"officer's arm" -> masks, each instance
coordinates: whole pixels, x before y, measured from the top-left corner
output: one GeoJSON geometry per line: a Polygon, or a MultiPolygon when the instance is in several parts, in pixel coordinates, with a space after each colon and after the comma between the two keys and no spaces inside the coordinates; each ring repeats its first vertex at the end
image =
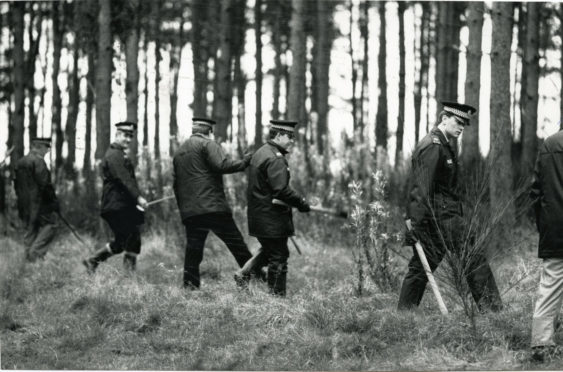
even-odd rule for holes
{"type": "Polygon", "coordinates": [[[420,151],[413,165],[412,182],[412,186],[409,198],[408,212],[407,214],[412,221],[414,225],[420,223],[431,209],[430,200],[433,190],[433,184],[439,160],[440,146],[435,144],[431,144],[420,151]]]}
{"type": "Polygon", "coordinates": [[[56,201],[57,199],[54,188],[51,181],[50,173],[46,165],[45,161],[41,159],[38,159],[33,162],[34,168],[34,179],[37,184],[38,185],[44,201],[56,201]]]}
{"type": "Polygon", "coordinates": [[[228,157],[224,152],[220,145],[213,141],[209,141],[206,145],[206,159],[212,171],[218,173],[223,174],[234,173],[242,171],[247,167],[248,163],[242,160],[233,160],[228,157]]]}
{"type": "Polygon", "coordinates": [[[280,200],[293,207],[301,209],[307,205],[307,201],[289,186],[289,173],[287,164],[283,158],[277,157],[269,162],[267,166],[267,175],[269,184],[273,191],[273,198],[280,200]]]}
{"type": "Polygon", "coordinates": [[[137,182],[133,176],[129,172],[125,166],[125,159],[123,154],[119,151],[112,151],[108,156],[107,161],[108,167],[111,175],[114,180],[122,184],[129,193],[136,201],[141,194],[138,188],[137,182]]]}
{"type": "Polygon", "coordinates": [[[535,166],[531,190],[530,193],[530,197],[532,200],[536,221],[536,225],[539,231],[541,207],[541,200],[543,196],[543,191],[541,183],[541,164],[540,160],[541,158],[541,154],[546,151],[544,143],[541,147],[535,166]]]}

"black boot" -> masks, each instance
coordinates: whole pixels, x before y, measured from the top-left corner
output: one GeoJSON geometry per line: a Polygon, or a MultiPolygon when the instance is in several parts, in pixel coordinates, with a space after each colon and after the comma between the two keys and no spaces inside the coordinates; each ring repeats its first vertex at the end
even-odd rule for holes
{"type": "Polygon", "coordinates": [[[276,272],[269,271],[267,279],[269,288],[271,293],[277,296],[286,297],[286,281],[287,273],[286,271],[276,272]]]}
{"type": "Polygon", "coordinates": [[[134,254],[126,252],[124,255],[123,264],[126,271],[131,273],[135,271],[136,267],[136,254],[134,254]]]}
{"type": "Polygon", "coordinates": [[[93,256],[89,258],[82,261],[83,264],[86,268],[89,274],[93,274],[97,268],[100,263],[106,260],[113,255],[109,246],[110,245],[106,245],[105,247],[95,252],[93,256]]]}

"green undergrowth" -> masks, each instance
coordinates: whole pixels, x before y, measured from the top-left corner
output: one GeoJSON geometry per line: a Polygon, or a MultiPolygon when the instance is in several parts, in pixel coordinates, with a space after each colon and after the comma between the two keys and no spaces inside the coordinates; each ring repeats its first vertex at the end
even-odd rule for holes
{"type": "MultiPolygon", "coordinates": [[[[304,254],[299,256],[291,245],[287,299],[269,296],[264,283],[252,282],[248,292],[240,292],[231,278],[237,265],[224,246],[214,237],[208,240],[202,267],[202,290],[193,292],[185,291],[180,287],[183,265],[182,242],[155,232],[143,235],[143,251],[139,258],[137,273],[129,277],[122,271],[122,257],[113,257],[92,276],[88,276],[79,261],[90,252],[66,234],[57,240],[44,261],[27,265],[23,260],[23,246],[9,238],[0,238],[0,307],[1,369],[202,370],[470,370],[561,369],[563,361],[559,358],[538,366],[529,362],[529,340],[532,311],[538,277],[538,261],[535,257],[535,235],[532,230],[517,233],[525,237],[519,245],[494,258],[492,265],[507,308],[500,313],[479,315],[475,330],[454,300],[446,296],[450,316],[441,316],[430,291],[426,293],[420,308],[415,311],[396,312],[397,293],[383,293],[368,280],[363,296],[354,296],[354,267],[349,247],[342,243],[327,244],[301,236],[296,239],[304,254]]],[[[257,250],[257,242],[249,237],[250,250],[257,250]]],[[[87,239],[92,249],[103,244],[87,239]]],[[[409,249],[395,247],[409,257],[409,249]]]]}

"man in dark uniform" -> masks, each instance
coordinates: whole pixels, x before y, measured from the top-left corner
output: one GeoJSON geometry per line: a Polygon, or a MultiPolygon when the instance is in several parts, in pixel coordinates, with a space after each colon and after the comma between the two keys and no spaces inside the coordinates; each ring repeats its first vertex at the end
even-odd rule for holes
{"type": "Polygon", "coordinates": [[[199,266],[202,261],[205,241],[209,231],[212,231],[226,244],[239,266],[243,266],[252,256],[240,232],[233,219],[231,210],[226,199],[223,183],[223,174],[227,174],[244,171],[250,162],[251,154],[246,154],[243,160],[232,160],[228,158],[219,144],[210,138],[215,121],[205,118],[193,118],[192,136],[180,146],[173,159],[174,177],[173,187],[182,221],[185,227],[187,242],[185,258],[183,284],[185,288],[196,289],[200,287],[200,275],[199,266]]]}
{"type": "MultiPolygon", "coordinates": [[[[263,261],[268,263],[268,285],[271,292],[276,295],[285,296],[286,290],[287,265],[289,254],[287,242],[289,237],[294,235],[294,227],[292,217],[292,207],[296,208],[301,212],[310,212],[310,207],[306,200],[290,187],[290,173],[288,163],[285,157],[294,141],[294,132],[297,122],[292,121],[270,120],[269,140],[253,155],[249,168],[248,205],[248,220],[249,234],[258,238],[262,248],[263,261]],[[272,203],[274,198],[281,201],[287,205],[276,204],[272,203]]],[[[259,259],[256,266],[260,266],[259,259]]]]}
{"type": "MultiPolygon", "coordinates": [[[[463,246],[462,238],[463,224],[461,202],[457,194],[458,166],[456,151],[449,143],[449,139],[458,137],[477,110],[469,105],[443,101],[444,109],[439,115],[440,123],[417,144],[412,156],[412,173],[408,199],[407,218],[411,220],[413,228],[412,232],[407,232],[406,240],[408,244],[413,246],[413,256],[408,265],[409,270],[403,282],[398,305],[398,309],[408,309],[418,306],[422,298],[427,282],[427,278],[420,260],[414,246],[416,239],[420,240],[432,271],[436,269],[447,250],[458,250],[463,246]]],[[[497,311],[503,308],[496,283],[484,253],[477,253],[469,263],[466,278],[474,299],[481,311],[486,309],[497,311]]]]}
{"type": "Polygon", "coordinates": [[[15,189],[17,197],[19,215],[25,226],[26,230],[24,240],[26,247],[26,257],[28,261],[34,261],[45,256],[49,244],[56,235],[57,225],[57,219],[56,214],[59,210],[59,203],[52,184],[50,172],[44,160],[45,155],[50,152],[51,144],[51,138],[33,138],[31,142],[31,149],[29,154],[18,160],[15,167],[15,189]]]}
{"type": "Polygon", "coordinates": [[[89,272],[93,273],[99,264],[114,255],[125,252],[123,261],[124,267],[127,271],[134,271],[136,266],[136,258],[141,249],[141,240],[139,227],[144,223],[144,215],[137,207],[147,208],[147,202],[141,194],[137,184],[133,165],[126,152],[134,136],[137,125],[131,122],[120,122],[115,125],[117,129],[115,141],[110,145],[102,161],[103,192],[102,194],[101,217],[107,222],[115,237],[113,241],[107,244],[92,256],[82,262],[89,272]]]}

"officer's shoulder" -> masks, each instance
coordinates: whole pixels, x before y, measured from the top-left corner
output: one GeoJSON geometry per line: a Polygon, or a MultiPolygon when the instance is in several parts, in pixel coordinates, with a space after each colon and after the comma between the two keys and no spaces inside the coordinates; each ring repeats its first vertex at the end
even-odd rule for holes
{"type": "Polygon", "coordinates": [[[439,137],[435,134],[431,132],[421,139],[418,145],[419,149],[422,149],[433,146],[439,146],[443,145],[439,137]]]}

